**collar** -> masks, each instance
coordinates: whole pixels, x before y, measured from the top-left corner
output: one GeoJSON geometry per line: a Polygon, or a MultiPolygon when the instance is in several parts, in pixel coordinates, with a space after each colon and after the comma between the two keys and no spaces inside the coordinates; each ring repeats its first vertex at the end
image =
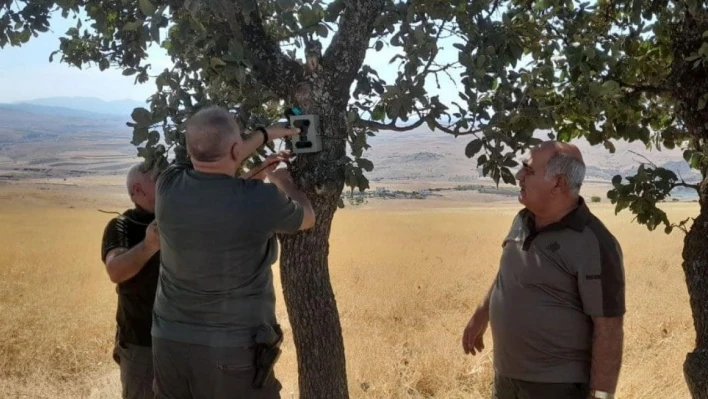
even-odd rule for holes
{"type": "Polygon", "coordinates": [[[522,219],[529,232],[533,233],[537,233],[550,230],[557,230],[566,228],[570,228],[579,232],[582,232],[590,217],[590,211],[583,197],[579,196],[577,207],[571,211],[558,221],[550,224],[541,229],[537,230],[535,224],[535,218],[532,212],[525,207],[522,211],[522,219]]]}
{"type": "Polygon", "coordinates": [[[134,204],[134,208],[124,213],[128,216],[140,222],[147,222],[145,223],[151,222],[154,218],[154,213],[147,210],[136,204],[134,204]]]}

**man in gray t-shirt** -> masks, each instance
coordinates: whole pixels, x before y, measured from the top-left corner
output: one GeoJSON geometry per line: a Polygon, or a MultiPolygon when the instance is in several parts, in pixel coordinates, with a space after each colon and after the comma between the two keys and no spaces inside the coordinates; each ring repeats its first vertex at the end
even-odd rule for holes
{"type": "Polygon", "coordinates": [[[271,266],[277,259],[279,248],[275,233],[293,233],[314,226],[314,213],[307,197],[295,187],[286,169],[275,169],[283,154],[273,155],[266,162],[273,163],[256,176],[233,177],[239,165],[266,140],[299,134],[295,129],[273,128],[261,133],[252,133],[244,140],[233,117],[224,109],[208,108],[197,113],[188,121],[186,135],[187,148],[193,167],[181,164],[170,166],[160,176],[157,183],[156,216],[161,238],[161,270],[155,302],[152,331],[157,395],[162,398],[219,398],[224,397],[279,398],[280,385],[275,377],[259,390],[251,385],[256,372],[254,361],[256,342],[271,343],[279,338],[280,332],[275,314],[275,297],[271,266]],[[267,176],[271,183],[262,181],[267,176]]]}
{"type": "Polygon", "coordinates": [[[521,189],[519,199],[526,206],[517,214],[507,235],[503,240],[499,270],[491,289],[476,310],[465,329],[462,342],[465,352],[474,354],[484,348],[483,337],[487,324],[491,326],[494,349],[494,399],[568,399],[611,398],[616,388],[621,364],[623,340],[623,318],[625,311],[625,286],[622,250],[616,239],[590,210],[579,193],[585,170],[581,154],[574,145],[546,142],[532,150],[517,175],[521,189]]]}

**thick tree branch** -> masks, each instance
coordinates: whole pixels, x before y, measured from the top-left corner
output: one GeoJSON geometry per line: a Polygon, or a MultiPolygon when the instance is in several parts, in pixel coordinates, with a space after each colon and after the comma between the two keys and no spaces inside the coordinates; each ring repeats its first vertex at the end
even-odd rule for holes
{"type": "Polygon", "coordinates": [[[700,194],[700,188],[698,184],[690,184],[682,181],[681,183],[675,183],[672,185],[672,189],[676,188],[677,187],[683,187],[695,190],[700,194]]]}
{"type": "Polygon", "coordinates": [[[395,120],[388,124],[383,124],[378,122],[359,119],[357,124],[362,127],[363,127],[378,131],[382,130],[387,131],[385,130],[400,132],[404,132],[409,131],[415,129],[419,127],[425,123],[425,119],[421,118],[418,121],[411,125],[407,126],[397,126],[395,120]]]}
{"type": "Polygon", "coordinates": [[[456,138],[457,136],[472,135],[476,135],[484,130],[480,128],[466,131],[460,131],[459,126],[452,129],[450,127],[446,127],[440,124],[437,120],[432,120],[435,127],[448,134],[453,134],[456,138]]]}
{"type": "Polygon", "coordinates": [[[332,82],[337,86],[331,88],[335,101],[347,101],[350,86],[364,61],[376,18],[384,10],[385,0],[348,0],[345,5],[345,9],[340,22],[339,27],[325,53],[321,64],[325,71],[325,81],[332,82]]]}
{"type": "MultiPolygon", "coordinates": [[[[385,124],[378,122],[360,119],[356,122],[358,126],[374,130],[381,131],[381,130],[386,131],[406,132],[418,128],[429,120],[421,115],[416,123],[406,126],[396,126],[396,119],[387,124],[385,124]]],[[[482,129],[476,129],[465,131],[460,131],[458,127],[452,128],[444,126],[437,121],[433,119],[432,123],[434,127],[448,134],[452,134],[456,137],[466,135],[474,135],[482,132],[482,129]]]]}
{"type": "Polygon", "coordinates": [[[618,80],[618,84],[622,87],[630,88],[637,92],[641,92],[653,94],[660,94],[669,93],[672,91],[668,88],[659,87],[655,86],[639,85],[635,85],[629,84],[618,80]]]}
{"type": "Polygon", "coordinates": [[[294,39],[298,37],[302,37],[306,39],[306,34],[313,32],[313,28],[317,27],[321,24],[328,26],[325,22],[318,21],[315,23],[304,26],[300,29],[296,31],[290,33],[286,35],[281,36],[277,38],[277,41],[280,42],[294,39]]]}
{"type": "Polygon", "coordinates": [[[252,65],[255,75],[262,84],[282,98],[291,99],[294,94],[294,82],[299,81],[302,73],[302,66],[292,59],[283,54],[276,42],[265,31],[256,0],[244,0],[236,3],[230,0],[209,0],[207,4],[213,10],[215,14],[227,21],[234,33],[239,33],[249,50],[247,54],[252,65]],[[244,8],[252,10],[247,16],[243,13],[244,8]]]}

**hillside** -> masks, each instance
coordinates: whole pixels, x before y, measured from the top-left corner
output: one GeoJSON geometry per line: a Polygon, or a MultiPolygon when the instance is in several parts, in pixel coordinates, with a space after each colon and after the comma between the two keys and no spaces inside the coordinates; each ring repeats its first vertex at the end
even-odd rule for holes
{"type": "MultiPolygon", "coordinates": [[[[132,130],[124,124],[130,119],[129,114],[117,115],[95,113],[93,109],[78,109],[32,104],[0,104],[0,177],[15,179],[26,177],[61,177],[91,174],[103,175],[123,173],[136,158],[136,148],[130,144],[132,130]]],[[[476,160],[465,158],[464,148],[470,138],[464,136],[457,138],[439,131],[433,132],[424,127],[410,132],[381,132],[368,140],[372,148],[363,155],[375,163],[375,168],[368,176],[372,184],[393,183],[403,184],[423,182],[441,184],[472,183],[490,179],[481,177],[481,171],[476,166],[476,160]]],[[[590,146],[584,139],[576,142],[583,153],[587,167],[587,181],[608,183],[615,174],[631,175],[646,157],[656,164],[673,170],[689,181],[695,181],[700,175],[691,170],[683,159],[681,150],[665,151],[649,151],[640,143],[617,142],[614,155],[601,146],[590,146]]],[[[545,132],[538,132],[537,137],[546,138],[545,132]]],[[[52,103],[38,99],[37,103],[52,103]]]]}

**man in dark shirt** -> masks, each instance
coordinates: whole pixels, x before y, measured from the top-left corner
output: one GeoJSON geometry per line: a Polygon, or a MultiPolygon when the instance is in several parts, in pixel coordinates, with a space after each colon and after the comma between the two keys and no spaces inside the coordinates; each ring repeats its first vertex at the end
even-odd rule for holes
{"type": "Polygon", "coordinates": [[[160,244],[158,231],[154,220],[155,194],[155,176],[150,172],[143,172],[141,164],[131,167],[127,177],[127,188],[131,199],[136,207],[109,221],[104,231],[101,255],[111,281],[117,284],[118,302],[116,319],[117,327],[113,358],[120,365],[122,390],[122,398],[131,399],[154,398],[152,384],[154,380],[152,358],[152,312],[159,272],[160,261],[159,248],[160,244]]]}
{"type": "Polygon", "coordinates": [[[263,363],[273,364],[260,348],[276,348],[282,335],[276,319],[272,266],[278,255],[277,233],[292,233],[314,227],[315,215],[308,197],[297,188],[286,168],[274,170],[278,163],[277,154],[267,159],[264,173],[253,171],[236,178],[238,167],[264,142],[297,134],[299,130],[273,127],[241,137],[242,131],[228,111],[218,108],[206,108],[192,116],[186,125],[186,144],[193,166],[176,164],[167,168],[158,179],[155,212],[160,227],[161,265],[152,326],[156,395],[160,399],[207,398],[212,399],[241,398],[278,399],[281,386],[269,367],[263,367],[263,363]],[[259,375],[270,376],[261,384],[259,375]],[[262,181],[267,176],[270,183],[262,181]]]}
{"type": "Polygon", "coordinates": [[[573,145],[551,141],[533,148],[517,174],[520,187],[519,200],[524,206],[513,221],[509,232],[502,242],[502,251],[498,273],[490,289],[472,316],[463,334],[463,345],[465,352],[474,354],[484,349],[483,335],[489,324],[494,345],[493,361],[495,373],[493,398],[498,399],[563,399],[612,398],[616,389],[621,367],[623,349],[623,318],[626,311],[624,266],[621,246],[614,236],[590,210],[579,192],[584,179],[585,167],[580,151],[573,145]]]}

